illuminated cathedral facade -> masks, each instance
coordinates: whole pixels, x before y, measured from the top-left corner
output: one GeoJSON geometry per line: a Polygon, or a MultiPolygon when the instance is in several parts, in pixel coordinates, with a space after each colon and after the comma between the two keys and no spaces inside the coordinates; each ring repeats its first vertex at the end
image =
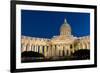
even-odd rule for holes
{"type": "Polygon", "coordinates": [[[37,52],[43,54],[46,58],[55,57],[65,56],[69,56],[76,51],[82,49],[90,49],[90,39],[89,35],[87,36],[80,37],[76,37],[71,34],[72,31],[71,28],[66,19],[65,19],[63,24],[61,25],[60,30],[60,35],[56,36],[54,36],[50,39],[44,38],[39,38],[35,37],[23,36],[22,34],[21,39],[21,52],[28,51],[32,51],[37,52]]]}

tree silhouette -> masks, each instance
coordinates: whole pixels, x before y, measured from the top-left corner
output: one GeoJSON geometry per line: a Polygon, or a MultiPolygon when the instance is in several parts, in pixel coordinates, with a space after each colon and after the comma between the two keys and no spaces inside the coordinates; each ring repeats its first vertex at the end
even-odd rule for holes
{"type": "Polygon", "coordinates": [[[26,51],[21,53],[21,57],[44,57],[44,55],[37,52],[30,51],[26,51]]]}
{"type": "Polygon", "coordinates": [[[73,56],[76,58],[74,59],[90,59],[90,50],[86,49],[80,49],[82,50],[77,50],[74,54],[73,52],[73,56]]]}

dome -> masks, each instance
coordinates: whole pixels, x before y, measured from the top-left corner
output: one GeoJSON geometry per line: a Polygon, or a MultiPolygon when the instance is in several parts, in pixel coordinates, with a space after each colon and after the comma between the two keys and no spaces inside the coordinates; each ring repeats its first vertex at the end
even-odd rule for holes
{"type": "Polygon", "coordinates": [[[61,26],[60,31],[60,35],[70,35],[71,33],[71,28],[66,19],[65,19],[63,24],[61,26]]]}

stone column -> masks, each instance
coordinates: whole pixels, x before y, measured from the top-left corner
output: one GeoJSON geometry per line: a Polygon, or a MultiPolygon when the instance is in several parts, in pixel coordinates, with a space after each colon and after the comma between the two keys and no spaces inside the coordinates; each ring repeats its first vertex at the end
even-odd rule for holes
{"type": "Polygon", "coordinates": [[[85,44],[85,49],[87,49],[87,45],[88,46],[86,41],[85,44]]]}
{"type": "Polygon", "coordinates": [[[86,49],[86,45],[87,46],[85,42],[83,42],[83,49],[86,49]]]}
{"type": "Polygon", "coordinates": [[[78,50],[83,47],[82,46],[82,45],[83,44],[79,43],[77,48],[75,49],[78,50]]]}
{"type": "Polygon", "coordinates": [[[90,45],[88,41],[87,45],[87,49],[90,49],[90,45]]]}
{"type": "Polygon", "coordinates": [[[59,45],[56,45],[56,55],[59,56],[59,45]]]}
{"type": "Polygon", "coordinates": [[[68,45],[65,45],[65,47],[64,52],[66,56],[68,55],[67,51],[68,47],[68,45]]]}
{"type": "Polygon", "coordinates": [[[51,47],[51,55],[53,58],[53,52],[54,52],[53,48],[53,44],[51,47]]]}
{"type": "Polygon", "coordinates": [[[32,50],[32,44],[30,45],[31,47],[31,52],[32,50]]]}
{"type": "Polygon", "coordinates": [[[89,49],[89,45],[87,41],[86,46],[87,46],[86,49],[89,49]]]}
{"type": "Polygon", "coordinates": [[[54,44],[54,56],[56,56],[56,48],[54,44]]]}
{"type": "Polygon", "coordinates": [[[57,44],[56,46],[56,56],[60,56],[57,54],[59,54],[57,44]]]}
{"type": "Polygon", "coordinates": [[[25,51],[27,51],[26,44],[24,46],[25,51]]]}
{"type": "Polygon", "coordinates": [[[83,41],[82,44],[82,49],[84,49],[85,45],[83,41]]]}
{"type": "Polygon", "coordinates": [[[36,45],[36,52],[38,52],[38,45],[36,45]]]}
{"type": "Polygon", "coordinates": [[[32,50],[34,53],[34,45],[32,45],[32,50]]]}
{"type": "Polygon", "coordinates": [[[55,45],[52,45],[52,54],[54,57],[56,52],[55,51],[55,45]]]}
{"type": "Polygon", "coordinates": [[[52,48],[50,44],[50,48],[49,51],[51,57],[52,55],[52,48]]]}
{"type": "Polygon", "coordinates": [[[40,47],[40,53],[44,54],[43,53],[42,49],[43,50],[42,46],[40,46],[40,47]]]}
{"type": "Polygon", "coordinates": [[[51,55],[53,58],[53,52],[54,52],[53,48],[53,44],[51,47],[51,55]]]}
{"type": "Polygon", "coordinates": [[[60,52],[60,56],[64,55],[63,54],[63,47],[64,46],[60,45],[61,51],[60,52]]]}
{"type": "Polygon", "coordinates": [[[27,49],[29,51],[31,51],[31,47],[29,43],[27,49]]]}
{"type": "Polygon", "coordinates": [[[49,58],[50,56],[50,46],[48,44],[47,49],[47,54],[49,58]]]}
{"type": "Polygon", "coordinates": [[[39,54],[39,45],[37,45],[37,51],[39,54]]]}
{"type": "Polygon", "coordinates": [[[50,55],[52,58],[52,46],[50,44],[50,55]]]}
{"type": "Polygon", "coordinates": [[[37,45],[35,45],[35,52],[37,52],[37,45]]]}
{"type": "Polygon", "coordinates": [[[26,45],[26,51],[28,51],[28,45],[26,45]]]}
{"type": "Polygon", "coordinates": [[[26,48],[27,50],[25,51],[29,51],[30,47],[29,43],[28,45],[27,43],[26,48]]]}
{"type": "Polygon", "coordinates": [[[31,51],[31,43],[29,46],[29,51],[31,51]]]}
{"type": "Polygon", "coordinates": [[[56,45],[54,45],[54,56],[56,56],[56,51],[57,53],[56,49],[56,45]]]}
{"type": "Polygon", "coordinates": [[[27,51],[26,50],[26,45],[25,44],[21,44],[21,52],[27,51]]]}
{"type": "Polygon", "coordinates": [[[46,57],[46,54],[47,46],[44,46],[44,54],[46,57]]]}

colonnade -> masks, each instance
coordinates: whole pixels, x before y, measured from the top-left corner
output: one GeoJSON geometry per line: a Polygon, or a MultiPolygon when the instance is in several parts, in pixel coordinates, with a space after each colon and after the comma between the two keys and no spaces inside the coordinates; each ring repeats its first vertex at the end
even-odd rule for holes
{"type": "Polygon", "coordinates": [[[74,50],[74,47],[73,46],[69,44],[65,45],[64,44],[60,45],[59,44],[53,45],[41,45],[27,44],[22,44],[21,46],[22,52],[27,51],[32,51],[37,52],[43,54],[45,55],[43,56],[52,57],[63,56],[67,56],[71,54],[74,50]]]}
{"type": "Polygon", "coordinates": [[[61,43],[57,42],[55,45],[54,43],[47,40],[44,40],[43,42],[43,39],[41,43],[41,39],[39,42],[39,39],[37,40],[26,39],[28,38],[24,39],[25,40],[22,39],[23,42],[21,42],[21,52],[28,51],[32,51],[37,52],[42,54],[46,57],[55,57],[59,56],[57,57],[62,56],[69,56],[77,50],[84,49],[90,49],[90,41],[86,39],[81,39],[83,40],[80,39],[77,44],[77,47],[75,47],[74,42],[70,43],[66,42],[67,43],[59,42],[61,43]],[[31,42],[26,42],[26,40],[31,41],[31,42]],[[37,42],[38,43],[34,43],[33,41],[37,42]]]}
{"type": "Polygon", "coordinates": [[[76,50],[85,49],[90,49],[90,42],[88,41],[80,41],[77,45],[77,46],[76,50]]]}

